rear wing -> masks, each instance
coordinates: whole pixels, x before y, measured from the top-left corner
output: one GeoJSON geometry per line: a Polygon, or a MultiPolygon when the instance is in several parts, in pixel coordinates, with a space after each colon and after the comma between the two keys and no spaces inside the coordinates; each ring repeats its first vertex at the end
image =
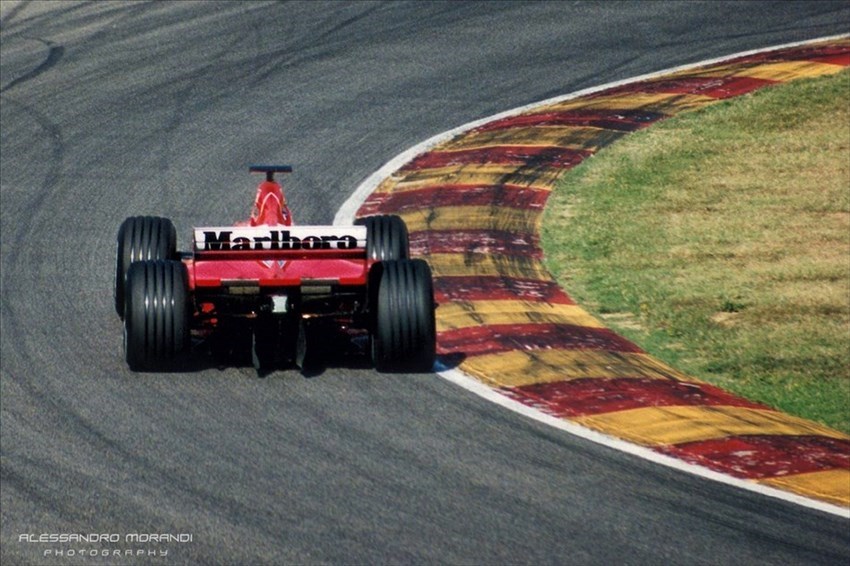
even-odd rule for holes
{"type": "Polygon", "coordinates": [[[264,226],[251,227],[234,226],[220,227],[200,227],[194,229],[193,251],[198,255],[209,256],[205,259],[241,259],[286,257],[317,258],[366,258],[367,228],[363,226],[264,226]]]}

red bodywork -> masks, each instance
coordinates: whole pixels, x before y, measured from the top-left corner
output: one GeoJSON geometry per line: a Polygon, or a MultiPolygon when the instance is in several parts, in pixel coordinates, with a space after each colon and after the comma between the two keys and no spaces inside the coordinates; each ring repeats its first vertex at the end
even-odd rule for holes
{"type": "Polygon", "coordinates": [[[366,246],[366,228],[362,226],[294,226],[281,185],[269,178],[259,184],[250,220],[229,226],[194,229],[192,252],[184,256],[197,315],[214,324],[221,316],[256,317],[260,312],[312,314],[326,314],[343,311],[353,312],[362,307],[369,271],[374,261],[368,258],[366,246]],[[284,311],[272,310],[282,298],[286,306],[284,311]]]}
{"type": "Polygon", "coordinates": [[[226,253],[213,252],[197,253],[195,259],[186,262],[189,270],[190,289],[232,286],[236,281],[243,285],[253,283],[262,288],[289,287],[299,287],[306,284],[314,285],[330,283],[347,286],[366,285],[368,267],[364,251],[361,258],[349,259],[334,256],[312,253],[308,258],[303,255],[279,252],[265,253],[262,259],[234,259],[226,253]]]}
{"type": "Polygon", "coordinates": [[[292,219],[290,211],[288,207],[280,184],[274,181],[267,180],[259,184],[249,224],[252,226],[263,225],[281,225],[292,226],[292,219]]]}
{"type": "MultiPolygon", "coordinates": [[[[195,244],[192,257],[185,260],[189,273],[190,288],[214,288],[233,285],[255,284],[262,288],[293,287],[316,283],[345,285],[350,286],[365,285],[370,264],[367,258],[365,246],[348,249],[294,249],[202,250],[195,244]]],[[[251,216],[248,222],[235,224],[232,228],[237,231],[245,227],[267,227],[275,229],[292,226],[292,217],[280,184],[275,181],[266,180],[259,184],[251,216]]],[[[303,227],[301,231],[310,231],[310,227],[303,227]]]]}

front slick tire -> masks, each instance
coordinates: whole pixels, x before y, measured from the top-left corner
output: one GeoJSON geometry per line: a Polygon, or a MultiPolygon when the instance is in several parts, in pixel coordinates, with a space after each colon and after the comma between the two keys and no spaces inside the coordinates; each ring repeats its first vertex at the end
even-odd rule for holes
{"type": "Polygon", "coordinates": [[[393,215],[378,215],[355,220],[355,225],[363,225],[367,227],[367,256],[371,259],[377,261],[384,261],[404,259],[409,259],[409,234],[406,224],[401,217],[393,215]]]}
{"type": "Polygon", "coordinates": [[[189,329],[188,275],[185,265],[178,261],[171,260],[138,261],[130,265],[127,276],[124,329],[124,346],[125,358],[130,368],[135,371],[160,369],[189,347],[190,340],[189,329]]]}
{"type": "Polygon", "coordinates": [[[118,246],[114,294],[116,311],[120,318],[124,318],[126,275],[131,264],[140,260],[176,259],[176,229],[171,220],[159,217],[144,216],[128,217],[119,228],[117,239],[118,246]]]}
{"type": "Polygon", "coordinates": [[[379,271],[373,275],[377,288],[373,290],[374,325],[372,340],[372,356],[376,369],[383,372],[427,372],[432,369],[436,354],[436,336],[432,276],[428,264],[421,259],[388,261],[375,264],[372,269],[379,271]]]}

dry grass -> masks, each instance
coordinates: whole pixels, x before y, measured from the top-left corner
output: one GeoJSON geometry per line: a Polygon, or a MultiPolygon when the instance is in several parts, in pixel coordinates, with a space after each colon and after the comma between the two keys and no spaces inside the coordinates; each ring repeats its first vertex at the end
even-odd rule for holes
{"type": "Polygon", "coordinates": [[[569,292],[596,314],[619,313],[609,323],[652,353],[699,378],[717,383],[729,390],[850,432],[850,73],[844,71],[835,77],[797,82],[764,90],[666,121],[609,148],[570,173],[549,203],[542,236],[549,266],[569,292]]]}

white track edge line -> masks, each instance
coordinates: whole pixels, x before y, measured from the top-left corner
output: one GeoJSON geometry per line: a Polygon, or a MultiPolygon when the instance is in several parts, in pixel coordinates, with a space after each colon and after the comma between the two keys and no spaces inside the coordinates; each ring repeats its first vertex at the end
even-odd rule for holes
{"type": "Polygon", "coordinates": [[[450,369],[437,373],[443,378],[491,402],[539,422],[592,442],[671,468],[704,478],[790,502],[850,519],[850,509],[798,495],[776,488],[731,476],[657,452],[651,449],[583,426],[571,421],[557,417],[521,403],[505,395],[457,369],[450,369]]]}
{"type": "Polygon", "coordinates": [[[362,182],[340,208],[334,218],[334,225],[340,225],[349,223],[365,200],[383,180],[421,153],[468,130],[496,120],[513,116],[540,107],[577,98],[611,88],[648,80],[677,72],[715,64],[735,58],[848,37],[850,34],[840,34],[806,41],[790,43],[763,49],[750,50],[730,55],[675,67],[581,90],[522,106],[470,122],[434,136],[408,149],[394,157],[362,182]]]}
{"type": "MultiPolygon", "coordinates": [[[[444,379],[502,407],[576,436],[655,463],[700,477],[845,518],[850,519],[850,509],[761,484],[727,475],[662,454],[653,450],[585,427],[571,421],[553,416],[512,399],[457,369],[448,369],[437,373],[444,379]]],[[[493,121],[523,113],[533,109],[580,97],[611,88],[648,80],[678,72],[715,64],[741,57],[816,43],[850,37],[850,34],[840,34],[815,39],[784,44],[767,48],[750,50],[658,71],[577,91],[519,107],[476,120],[436,135],[404,151],[393,158],[362,182],[335,214],[334,225],[343,225],[351,222],[359,208],[380,183],[415,157],[431,148],[464,132],[493,121]]]]}

